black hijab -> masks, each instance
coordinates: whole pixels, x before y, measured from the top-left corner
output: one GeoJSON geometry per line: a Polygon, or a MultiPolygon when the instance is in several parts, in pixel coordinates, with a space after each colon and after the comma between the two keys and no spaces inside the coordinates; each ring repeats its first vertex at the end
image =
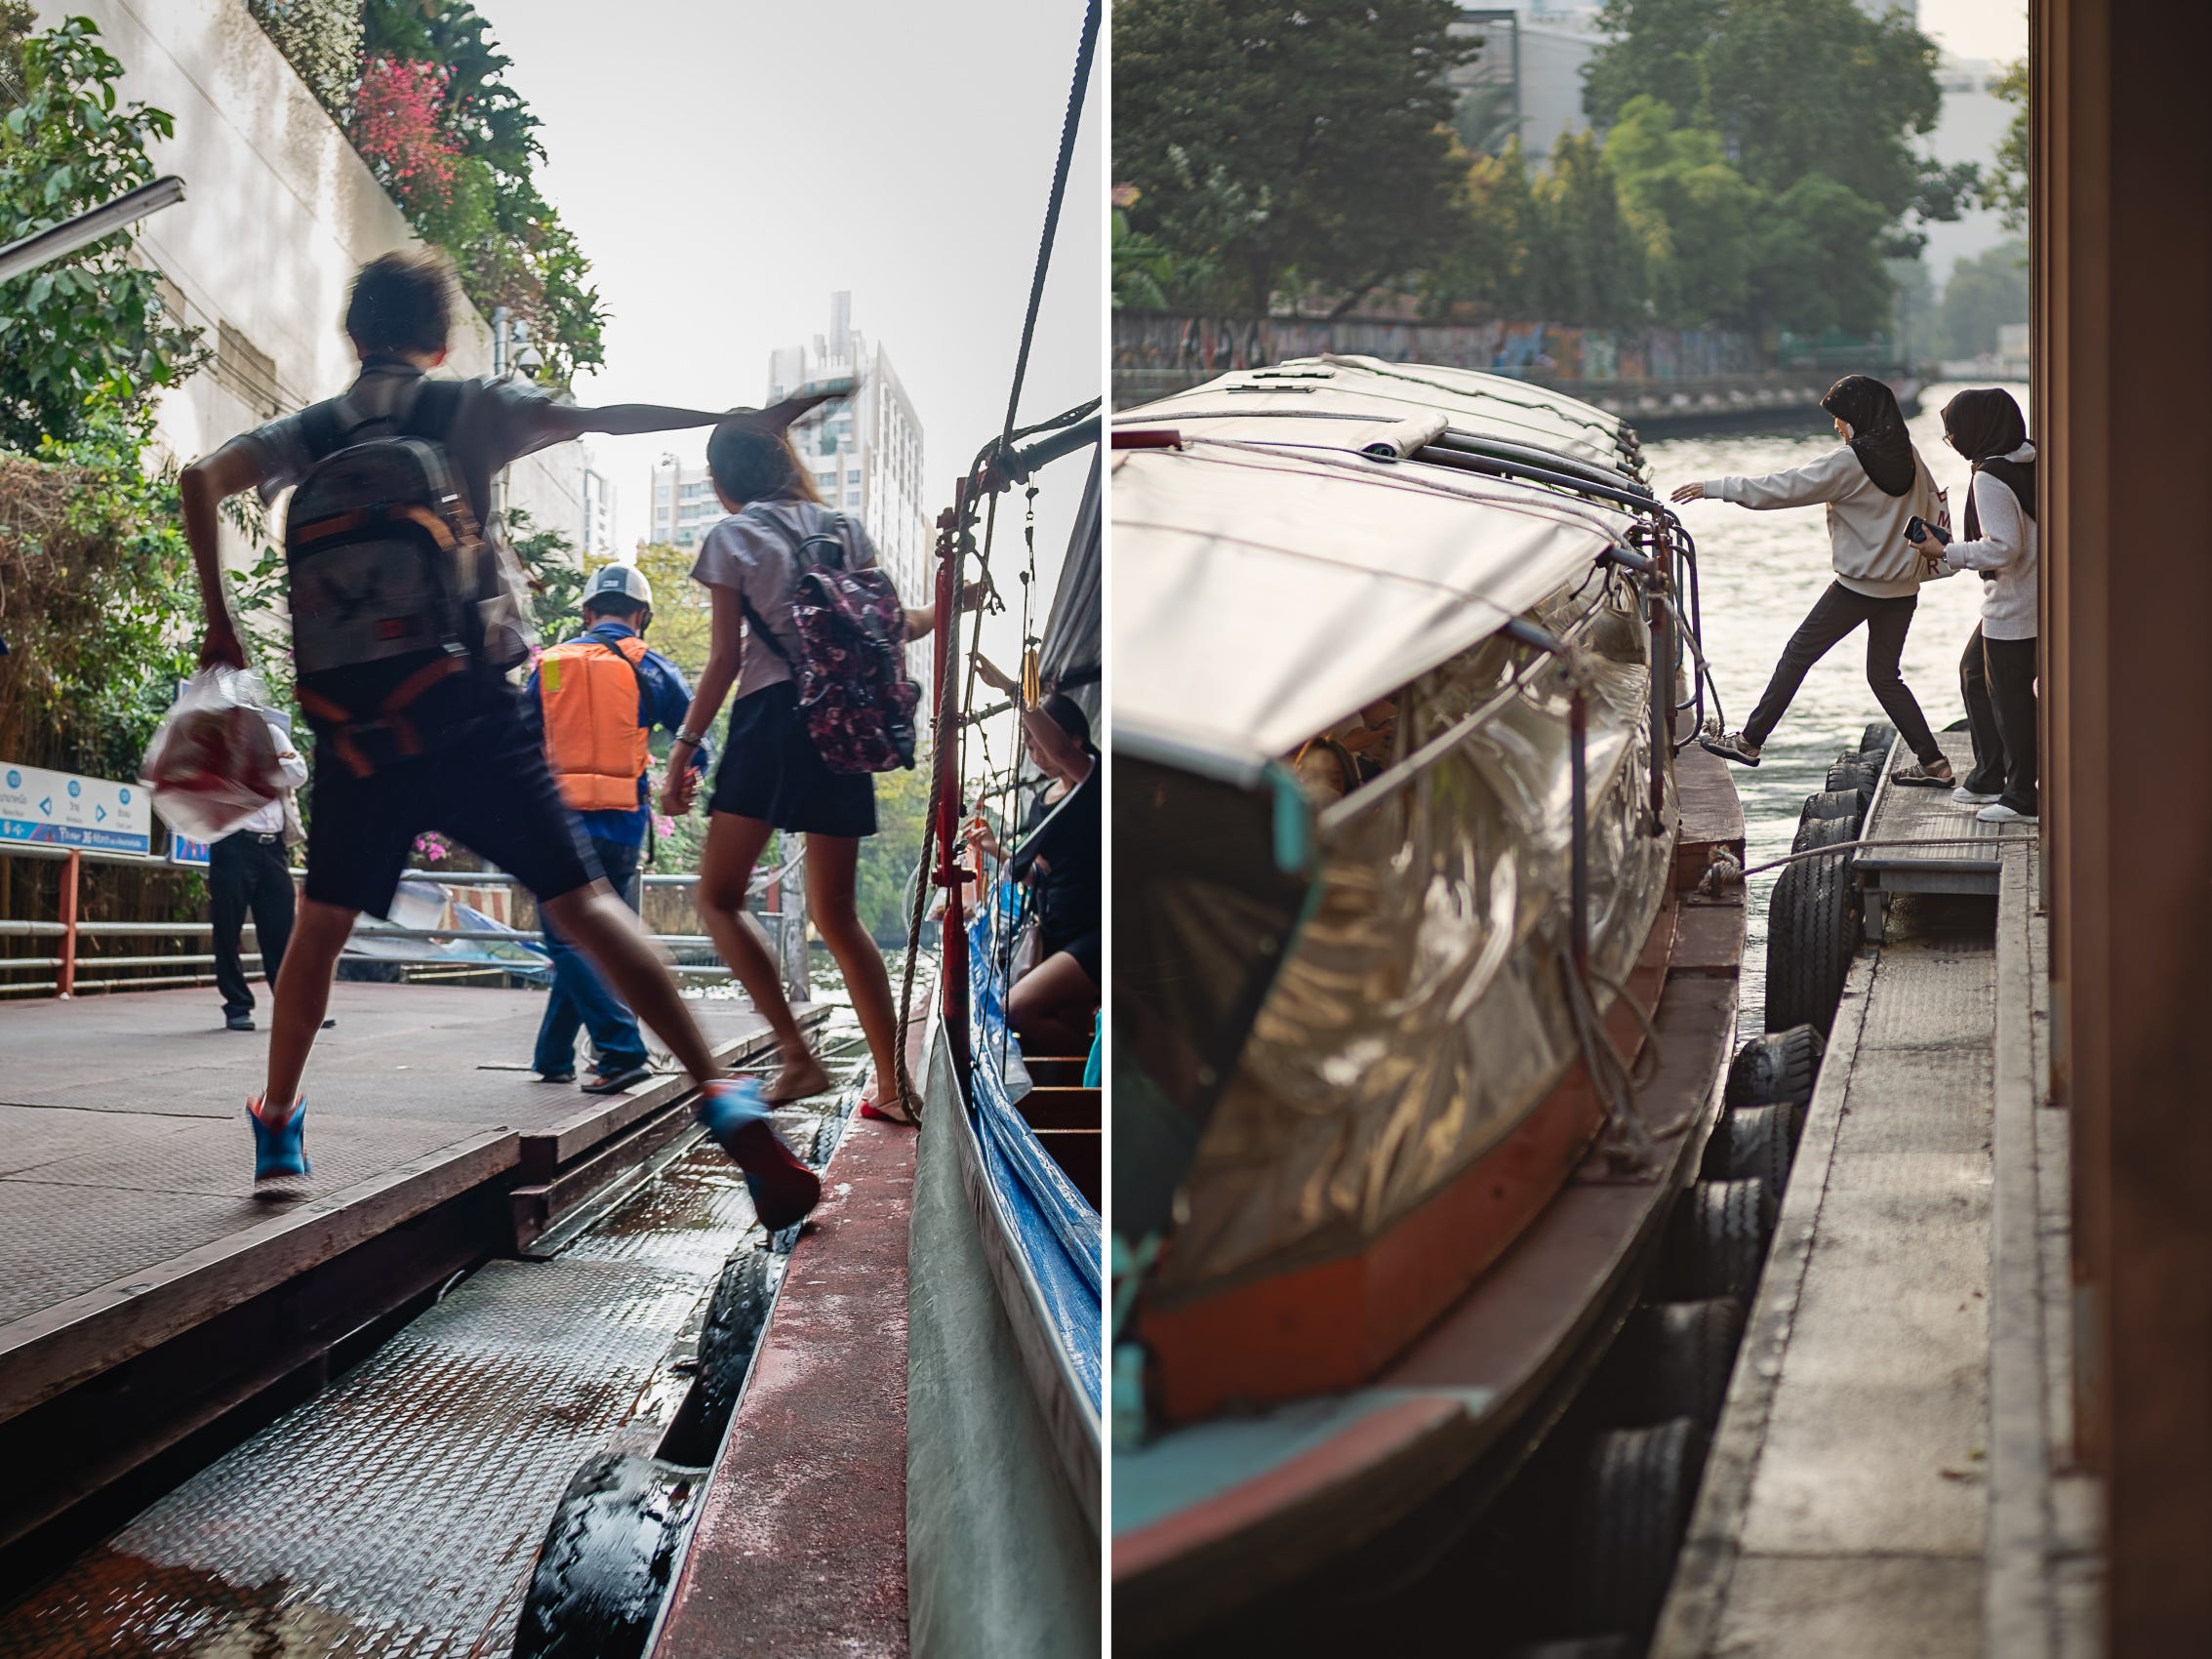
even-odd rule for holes
{"type": "Polygon", "coordinates": [[[1840,379],[1821,400],[1821,408],[1848,424],[1852,431],[1850,445],[1870,479],[1888,496],[1903,497],[1912,489],[1915,478],[1915,458],[1902,414],[1892,389],[1884,383],[1866,376],[1852,375],[1840,379]]]}
{"type": "MultiPolygon", "coordinates": [[[[1957,452],[1971,462],[1976,474],[1987,470],[2012,490],[2031,521],[2035,516],[2033,462],[2020,463],[2003,459],[2029,441],[2024,417],[2012,394],[1998,387],[1964,390],[1954,395],[1941,412],[1946,430],[1957,452]]],[[[1963,519],[1966,540],[1980,540],[1980,523],[1971,481],[1963,519]]]]}

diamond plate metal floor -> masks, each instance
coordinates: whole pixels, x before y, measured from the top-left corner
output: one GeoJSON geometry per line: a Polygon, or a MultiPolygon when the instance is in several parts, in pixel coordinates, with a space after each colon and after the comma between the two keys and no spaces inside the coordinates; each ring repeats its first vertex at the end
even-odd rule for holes
{"type": "MultiPolygon", "coordinates": [[[[193,1477],[0,1620],[0,1659],[76,1654],[425,1658],[507,1652],[536,1546],[572,1473],[638,1413],[676,1336],[707,1297],[728,1255],[760,1234],[744,1184],[717,1148],[697,1144],[551,1261],[496,1261],[482,1268],[348,1375],[193,1477]]],[[[807,1147],[822,1118],[800,1108],[781,1116],[792,1144],[807,1147]]]]}

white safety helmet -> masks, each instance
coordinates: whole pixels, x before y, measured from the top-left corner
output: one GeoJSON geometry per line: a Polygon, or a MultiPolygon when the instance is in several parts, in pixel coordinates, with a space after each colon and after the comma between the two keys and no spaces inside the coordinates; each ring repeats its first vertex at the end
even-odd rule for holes
{"type": "Polygon", "coordinates": [[[653,606],[653,594],[649,581],[641,571],[632,566],[618,563],[603,567],[593,576],[585,590],[584,601],[587,605],[593,597],[603,595],[620,595],[649,608],[653,606]]]}

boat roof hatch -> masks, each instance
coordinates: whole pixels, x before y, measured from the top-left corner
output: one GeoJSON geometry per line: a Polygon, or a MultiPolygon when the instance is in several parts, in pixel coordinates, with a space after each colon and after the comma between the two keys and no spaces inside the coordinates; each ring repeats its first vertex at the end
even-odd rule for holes
{"type": "Polygon", "coordinates": [[[1115,542],[1113,728],[1116,742],[1183,766],[1250,779],[1261,765],[1491,634],[1578,576],[1628,534],[1633,517],[1618,507],[1502,480],[1462,476],[1351,452],[1291,451],[1222,442],[1186,425],[1184,448],[1117,451],[1110,501],[1115,542]]]}

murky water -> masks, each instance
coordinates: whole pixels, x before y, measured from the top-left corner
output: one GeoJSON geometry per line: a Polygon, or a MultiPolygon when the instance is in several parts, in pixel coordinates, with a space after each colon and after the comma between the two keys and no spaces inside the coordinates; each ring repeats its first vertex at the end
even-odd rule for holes
{"type": "MultiPolygon", "coordinates": [[[[1739,729],[1751,710],[1787,639],[1832,577],[1822,507],[1758,512],[1720,502],[1701,500],[1679,509],[1700,552],[1705,642],[1730,729],[1739,729]]],[[[1734,775],[1744,801],[1751,865],[1787,855],[1805,795],[1820,789],[1839,748],[1856,745],[1866,723],[1884,718],[1865,680],[1865,632],[1847,638],[1813,669],[1755,770],[1739,767],[1734,775]]],[[[1968,574],[1924,585],[1904,657],[1904,676],[1937,731],[1964,716],[1955,666],[1979,614],[1981,584],[1968,574]]],[[[1823,417],[1811,411],[1803,434],[1718,435],[1652,441],[1644,447],[1663,493],[1687,480],[1776,471],[1814,460],[1837,442],[1823,417]]],[[[1969,466],[1943,443],[1939,409],[1957,386],[1936,384],[1922,396],[1923,413],[1910,422],[1913,438],[1937,482],[1950,491],[1954,525],[1962,518],[1969,466]]],[[[1779,871],[1750,878],[1750,935],[1743,983],[1745,1032],[1762,1030],[1767,900],[1779,871]]],[[[2028,387],[2007,387],[2028,410],[2028,387]]]]}

